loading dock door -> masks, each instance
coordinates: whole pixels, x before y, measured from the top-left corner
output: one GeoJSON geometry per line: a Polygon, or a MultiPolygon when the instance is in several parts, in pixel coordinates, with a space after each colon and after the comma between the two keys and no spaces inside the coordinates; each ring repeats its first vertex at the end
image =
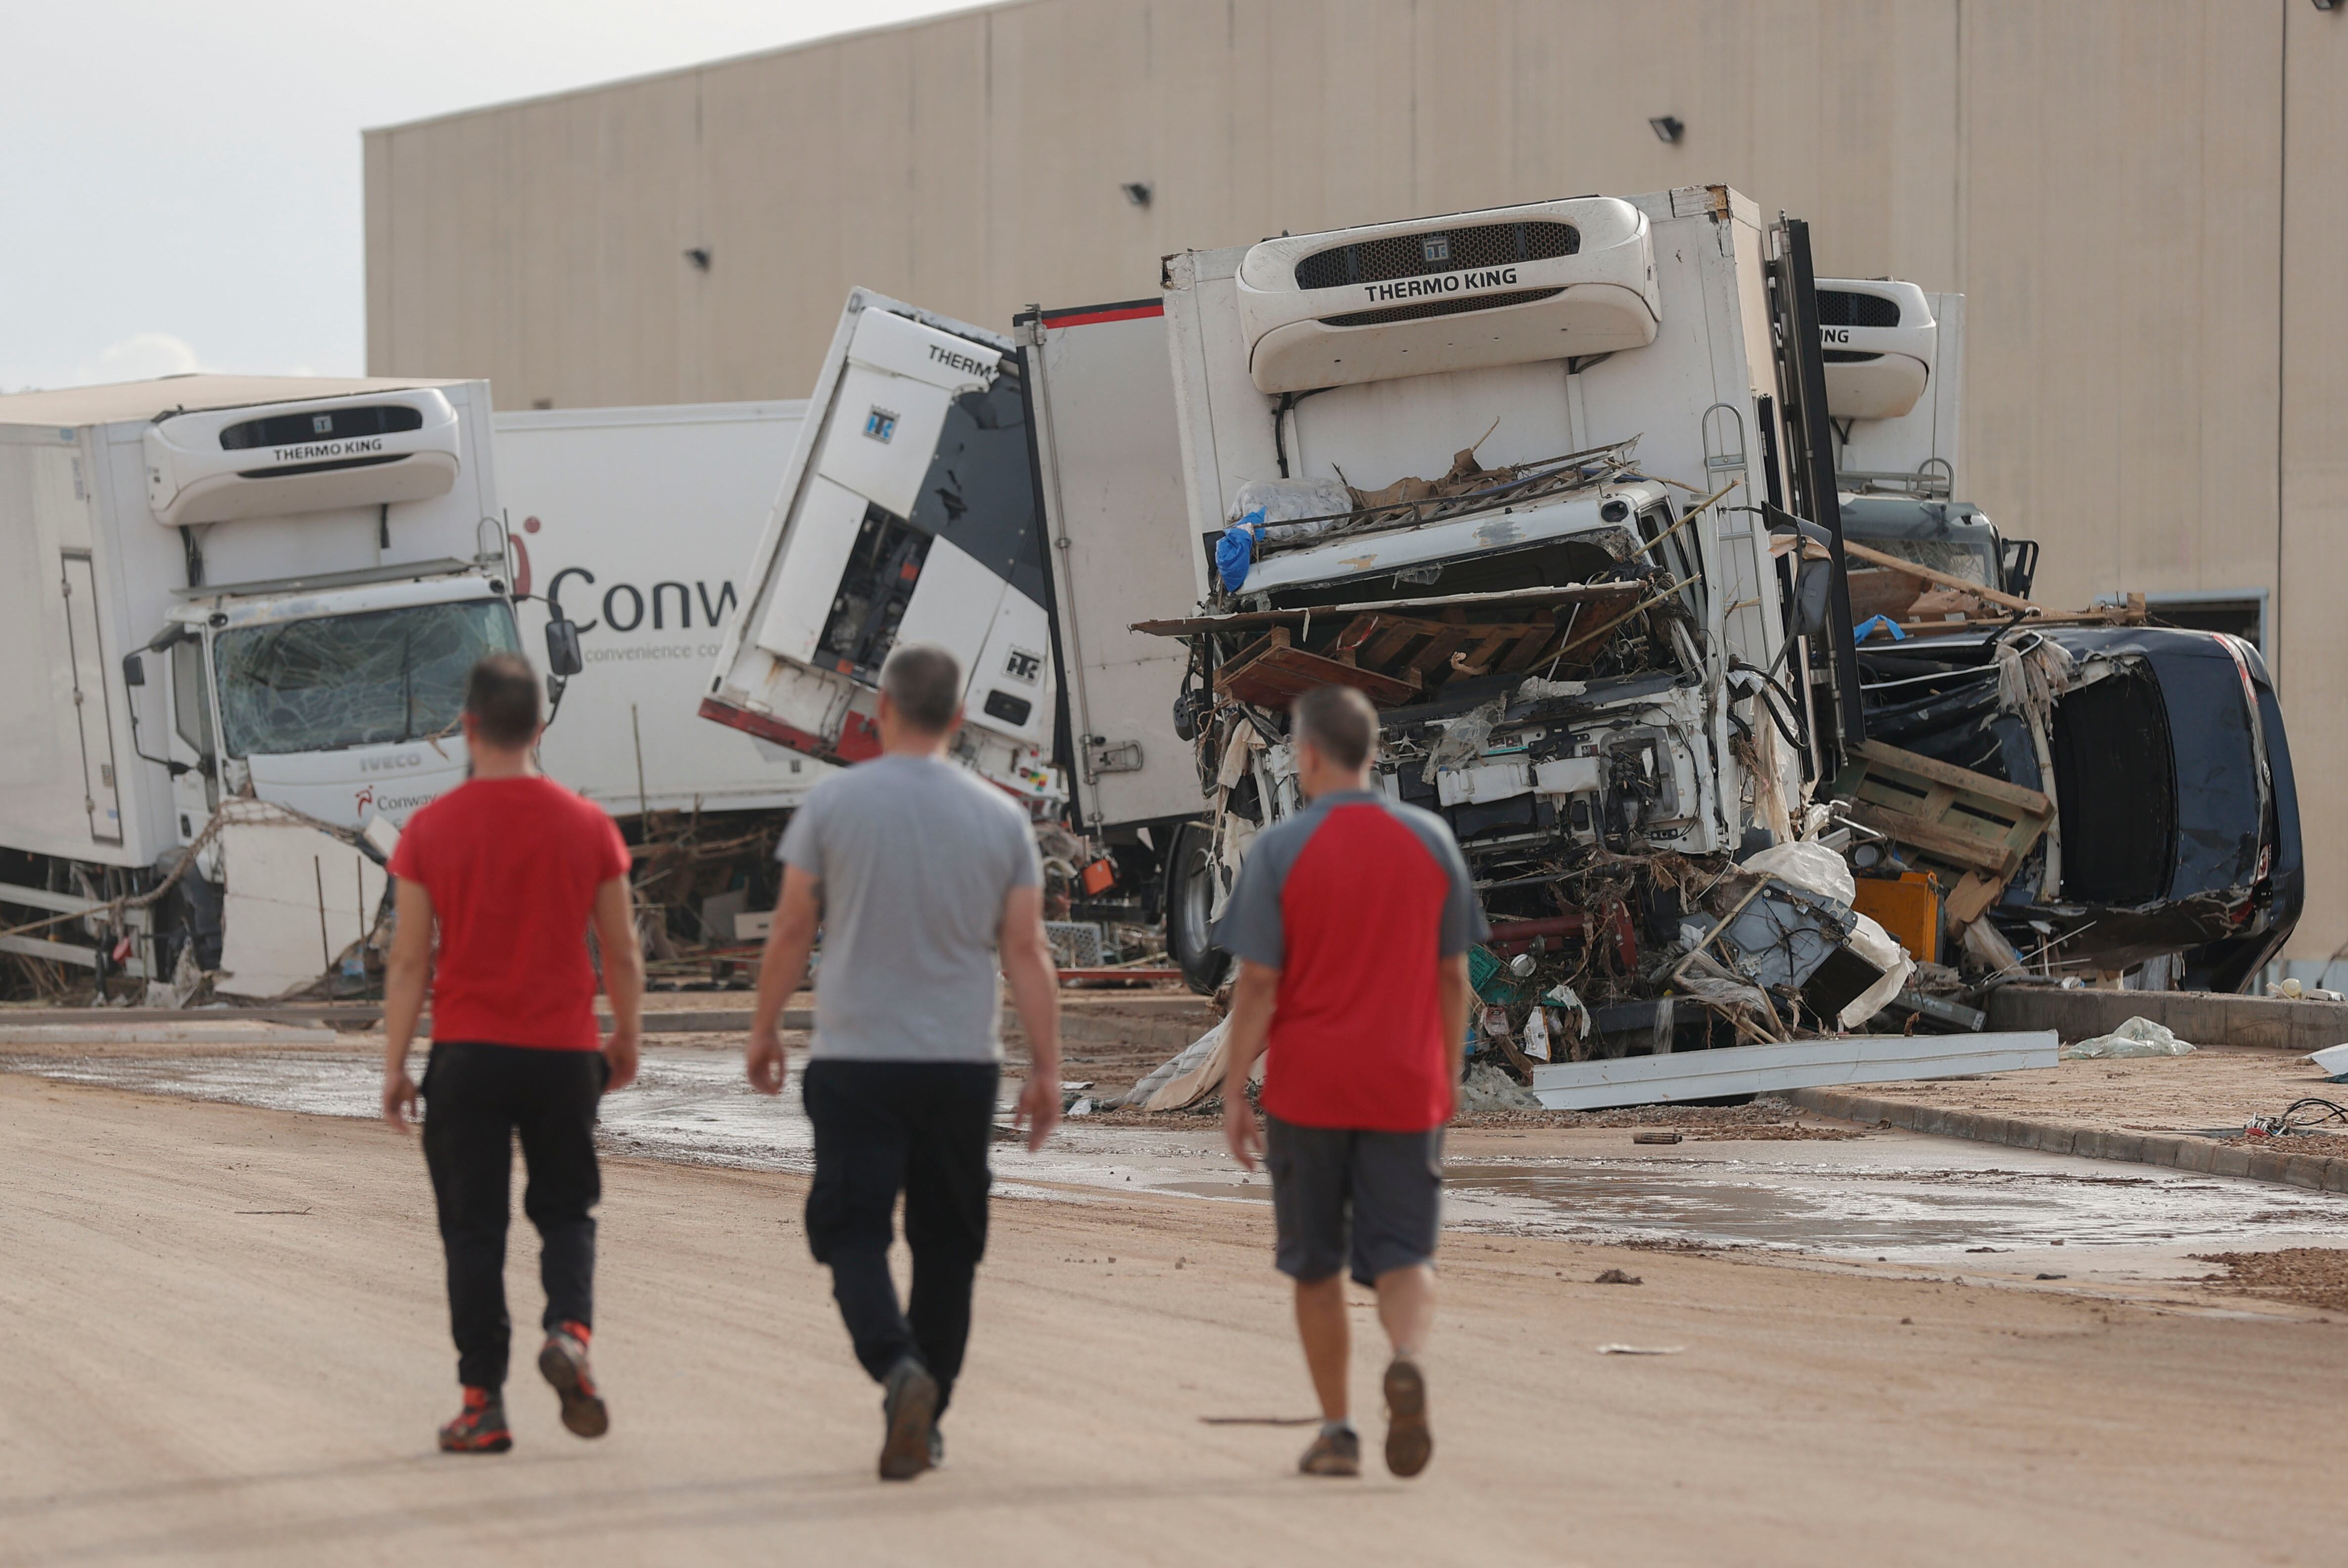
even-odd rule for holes
{"type": "Polygon", "coordinates": [[[61,588],[65,598],[73,693],[84,774],[85,799],[93,841],[119,845],[123,841],[108,696],[98,633],[94,566],[88,551],[63,551],[61,588]]]}

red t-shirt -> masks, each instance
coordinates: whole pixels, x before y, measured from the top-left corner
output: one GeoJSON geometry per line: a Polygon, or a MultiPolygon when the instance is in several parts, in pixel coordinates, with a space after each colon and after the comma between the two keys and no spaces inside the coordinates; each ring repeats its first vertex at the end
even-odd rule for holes
{"type": "Polygon", "coordinates": [[[585,940],[600,884],[627,875],[631,859],[615,824],[600,808],[544,777],[469,780],[417,811],[400,835],[389,864],[393,875],[418,882],[430,896],[438,929],[430,1031],[435,1039],[565,1050],[597,1050],[601,1043],[592,1004],[598,985],[585,940]]]}
{"type": "Polygon", "coordinates": [[[1438,1127],[1449,1114],[1448,1050],[1439,1010],[1438,965],[1488,935],[1467,866],[1446,823],[1435,815],[1363,791],[1325,796],[1256,838],[1214,936],[1225,952],[1280,970],[1262,1099],[1266,1111],[1299,1126],[1409,1132],[1438,1127]]]}

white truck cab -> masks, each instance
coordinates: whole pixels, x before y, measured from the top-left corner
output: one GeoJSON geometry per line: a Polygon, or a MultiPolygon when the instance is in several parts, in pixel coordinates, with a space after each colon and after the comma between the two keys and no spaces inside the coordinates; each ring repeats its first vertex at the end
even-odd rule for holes
{"type": "MultiPolygon", "coordinates": [[[[0,536],[9,569],[0,589],[0,648],[26,676],[0,687],[14,775],[0,790],[0,908],[77,915],[38,934],[0,939],[10,951],[149,979],[180,966],[222,971],[221,944],[238,954],[238,904],[300,898],[302,945],[284,931],[244,945],[220,988],[250,996],[314,978],[372,925],[384,879],[377,858],[358,847],[361,829],[384,844],[415,810],[464,779],[468,760],[458,724],[467,671],[486,652],[520,649],[490,445],[484,382],[192,377],[0,397],[0,536]],[[315,836],[306,859],[234,841],[262,821],[315,836]],[[308,888],[263,886],[277,873],[308,888]]],[[[247,920],[243,934],[259,939],[271,915],[247,920]]]]}

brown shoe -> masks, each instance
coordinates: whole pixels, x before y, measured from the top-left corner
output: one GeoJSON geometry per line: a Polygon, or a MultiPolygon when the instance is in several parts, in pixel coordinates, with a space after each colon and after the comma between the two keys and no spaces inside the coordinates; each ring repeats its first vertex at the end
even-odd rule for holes
{"type": "Polygon", "coordinates": [[[590,1328],[568,1320],[548,1335],[538,1358],[541,1373],[559,1395],[561,1424],[577,1437],[592,1438],[602,1436],[609,1429],[608,1408],[593,1380],[589,1354],[590,1328]]]}
{"type": "Polygon", "coordinates": [[[1384,1449],[1389,1471],[1398,1477],[1412,1477],[1423,1470],[1430,1459],[1434,1445],[1426,1416],[1426,1392],[1423,1376],[1413,1358],[1398,1356],[1391,1362],[1384,1376],[1384,1391],[1388,1411],[1388,1428],[1384,1449]]]}
{"type": "Polygon", "coordinates": [[[1360,1474],[1359,1435],[1348,1429],[1333,1433],[1326,1431],[1321,1433],[1301,1457],[1298,1468],[1302,1474],[1328,1477],[1353,1477],[1360,1474]]]}
{"type": "Polygon", "coordinates": [[[940,1390],[934,1378],[913,1357],[901,1357],[885,1379],[883,1406],[886,1434],[878,1466],[880,1480],[908,1480],[932,1467],[934,1422],[940,1390]]]}

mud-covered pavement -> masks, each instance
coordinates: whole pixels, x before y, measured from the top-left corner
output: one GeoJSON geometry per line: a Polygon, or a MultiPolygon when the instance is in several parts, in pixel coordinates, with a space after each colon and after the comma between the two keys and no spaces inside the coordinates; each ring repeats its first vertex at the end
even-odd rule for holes
{"type": "MultiPolygon", "coordinates": [[[[1833,1140],[1737,1139],[1732,1124],[1700,1140],[1657,1148],[1632,1143],[1632,1129],[1579,1126],[1455,1130],[1448,1142],[1447,1224],[1478,1233],[1719,1249],[2060,1286],[2154,1289],[2209,1274],[2193,1253],[2332,1244],[2348,1230],[2348,1198],[2256,1182],[1878,1130],[1833,1140]]],[[[647,1046],[638,1085],[605,1099],[601,1141],[611,1155],[801,1174],[811,1165],[811,1141],[794,1084],[778,1099],[749,1092],[732,1043],[716,1037],[671,1038],[647,1046]]],[[[374,1117],[380,1070],[372,1043],[361,1039],[332,1048],[0,1053],[0,1068],[59,1080],[330,1117],[374,1117]]],[[[1232,1165],[1212,1119],[1171,1116],[1148,1127],[1074,1120],[1038,1155],[1007,1140],[996,1151],[999,1188],[1007,1194],[1089,1202],[1107,1193],[1163,1193],[1211,1201],[1269,1202],[1268,1182],[1232,1165]]]]}
{"type": "MultiPolygon", "coordinates": [[[[2275,1392],[2303,1410],[2348,1398],[2347,1329],[2308,1309],[2178,1284],[2115,1289],[2031,1282],[1912,1259],[1630,1249],[1541,1233],[1529,1213],[1581,1222],[1555,1194],[1509,1193],[1508,1183],[1543,1171],[1518,1133],[1463,1133],[1464,1188],[1524,1205],[1505,1232],[1447,1238],[1432,1377],[1437,1458],[1420,1482],[1308,1483],[1290,1472],[1300,1432],[1225,1418],[1295,1418],[1311,1408],[1281,1280],[1270,1270],[1268,1205],[1159,1190],[1201,1160],[1116,1129],[1082,1130],[1049,1174],[1006,1153],[970,1366],[949,1421],[949,1467],[901,1490],[870,1479],[878,1418],[798,1227],[805,1179],[788,1171],[620,1156],[606,1164],[596,1350],[615,1429],[598,1444],[571,1439],[526,1370],[511,1389],[515,1453],[455,1460],[430,1451],[454,1394],[428,1195],[417,1148],[315,1079],[305,1091],[352,1114],[315,1115],[79,1084],[17,1070],[0,1080],[0,1568],[97,1563],[1047,1563],[1358,1561],[1436,1563],[2332,1563],[2326,1452],[2275,1436],[2275,1392]],[[1610,1342],[1677,1354],[1600,1357],[1610,1342]],[[1050,1181],[1066,1202],[1019,1197],[1050,1181]],[[1643,1284],[1593,1284],[1617,1267],[1643,1284]]],[[[1594,1130],[1582,1182],[1624,1177],[1619,1222],[1732,1231],[1746,1201],[1654,1198],[1659,1171],[1616,1130],[1594,1130]]],[[[1697,1161],[1904,1161],[1900,1140],[1698,1145],[1652,1152],[1697,1161]]],[[[723,1127],[664,1048],[652,1086],[613,1133],[723,1127]]],[[[536,1315],[535,1249],[522,1231],[509,1264],[517,1319],[536,1315]]],[[[1375,1361],[1361,1357],[1354,1387],[1375,1435],[1375,1361]]],[[[1679,1172],[1681,1192],[1725,1173],[1704,1163],[1679,1172]]],[[[788,1103],[745,1110],[787,1127],[788,1103]]]]}

